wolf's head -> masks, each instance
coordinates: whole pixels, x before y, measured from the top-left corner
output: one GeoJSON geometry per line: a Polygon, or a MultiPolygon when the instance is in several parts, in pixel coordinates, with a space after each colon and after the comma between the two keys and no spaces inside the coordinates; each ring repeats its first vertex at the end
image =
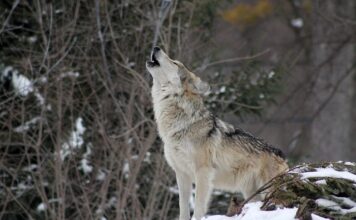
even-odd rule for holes
{"type": "Polygon", "coordinates": [[[146,62],[146,67],[153,78],[155,84],[160,87],[166,87],[168,86],[182,91],[183,92],[187,92],[191,94],[203,94],[209,90],[210,86],[193,73],[188,70],[180,61],[173,60],[166,55],[159,47],[155,47],[152,52],[151,56],[151,60],[146,62]]]}

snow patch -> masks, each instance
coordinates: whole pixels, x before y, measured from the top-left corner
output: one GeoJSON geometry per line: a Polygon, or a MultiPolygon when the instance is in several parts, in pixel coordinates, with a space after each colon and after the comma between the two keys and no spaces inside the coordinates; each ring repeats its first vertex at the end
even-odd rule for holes
{"type": "Polygon", "coordinates": [[[84,133],[86,129],[83,125],[83,120],[80,116],[78,119],[77,117],[76,124],[76,131],[77,129],[78,133],[83,134],[84,134],[84,133]]]}
{"type": "Polygon", "coordinates": [[[337,211],[341,210],[341,208],[336,202],[329,200],[321,198],[320,198],[315,201],[317,205],[331,209],[335,210],[339,210],[337,211]]]}
{"type": "Polygon", "coordinates": [[[296,28],[302,28],[304,24],[303,19],[301,18],[296,18],[291,20],[291,25],[296,28]]]}
{"type": "Polygon", "coordinates": [[[325,179],[321,179],[323,180],[319,180],[315,182],[315,184],[322,185],[327,185],[327,183],[325,179]]]}
{"type": "Polygon", "coordinates": [[[85,158],[83,158],[80,163],[81,163],[81,167],[80,167],[83,171],[85,174],[91,173],[93,169],[93,168],[89,163],[89,161],[85,158]]]}
{"type": "Polygon", "coordinates": [[[169,191],[174,194],[178,195],[179,193],[179,191],[177,185],[173,187],[169,187],[169,191]]]}
{"type": "Polygon", "coordinates": [[[28,37],[27,40],[28,42],[32,44],[36,42],[37,42],[38,39],[37,36],[30,36],[32,37],[28,37]]]}
{"type": "MultiPolygon", "coordinates": [[[[263,203],[261,202],[256,202],[252,203],[248,203],[243,207],[242,211],[239,215],[231,217],[229,217],[221,215],[210,216],[206,218],[203,219],[206,220],[260,220],[264,219],[273,220],[295,220],[295,216],[297,211],[297,208],[277,208],[276,210],[268,211],[264,211],[260,210],[260,206],[261,207],[263,203]]],[[[327,218],[323,218],[314,214],[312,214],[312,219],[315,220],[324,220],[327,218]]]]}
{"type": "Polygon", "coordinates": [[[80,166],[81,164],[80,169],[86,174],[91,173],[93,169],[93,167],[89,164],[88,157],[91,155],[92,151],[91,152],[92,145],[90,142],[87,146],[87,148],[85,154],[83,156],[82,160],[80,162],[80,166]]]}
{"type": "Polygon", "coordinates": [[[123,172],[125,178],[127,179],[129,177],[130,167],[128,162],[126,161],[125,161],[122,172],[123,172]]]}
{"type": "Polygon", "coordinates": [[[106,175],[106,173],[101,169],[100,168],[96,177],[96,180],[103,181],[105,179],[106,175]]]}
{"type": "Polygon", "coordinates": [[[79,72],[70,71],[68,72],[67,72],[60,74],[60,78],[71,77],[72,77],[76,78],[80,76],[79,72]]]}
{"type": "MultiPolygon", "coordinates": [[[[321,198],[316,200],[317,205],[333,210],[341,212],[342,214],[353,213],[351,212],[356,212],[356,207],[354,207],[350,209],[344,209],[339,206],[336,202],[329,200],[321,198]]],[[[353,202],[352,200],[348,201],[349,200],[344,200],[348,202],[352,201],[350,202],[354,203],[353,202]]]]}
{"type": "Polygon", "coordinates": [[[63,9],[62,7],[61,9],[57,9],[55,10],[55,14],[59,14],[65,11],[63,9]]]}
{"type": "Polygon", "coordinates": [[[144,160],[144,162],[150,163],[151,161],[151,153],[150,152],[146,152],[144,160]]]}
{"type": "Polygon", "coordinates": [[[43,84],[48,82],[48,78],[44,76],[42,76],[36,80],[39,81],[37,82],[43,83],[43,84]]]}
{"type": "Polygon", "coordinates": [[[352,207],[356,207],[356,202],[355,202],[349,198],[345,197],[342,197],[332,196],[338,200],[339,200],[343,201],[341,202],[348,206],[352,207]]]}
{"type": "Polygon", "coordinates": [[[274,77],[275,73],[276,72],[272,71],[268,74],[268,78],[270,79],[274,77]]]}
{"type": "Polygon", "coordinates": [[[44,105],[45,101],[45,100],[41,94],[39,93],[38,89],[34,87],[34,82],[18,72],[17,70],[10,66],[9,66],[4,69],[4,70],[1,75],[1,81],[11,80],[11,84],[14,90],[16,95],[19,96],[25,97],[29,95],[30,93],[34,93],[34,94],[40,105],[44,105]]]}
{"type": "Polygon", "coordinates": [[[302,179],[305,179],[319,177],[329,177],[345,179],[350,180],[354,182],[356,182],[356,175],[351,173],[347,171],[338,171],[330,167],[326,167],[328,168],[316,168],[316,171],[310,172],[301,173],[300,175],[302,175],[302,179]]]}
{"type": "Polygon", "coordinates": [[[131,69],[132,68],[137,64],[134,62],[129,62],[128,65],[131,69]]]}
{"type": "MultiPolygon", "coordinates": [[[[36,209],[37,212],[41,212],[45,211],[48,207],[47,204],[46,204],[42,202],[42,203],[39,204],[36,209]]],[[[49,199],[48,202],[49,203],[59,202],[63,201],[60,199],[56,199],[57,198],[53,199],[49,199]]]]}
{"type": "Polygon", "coordinates": [[[15,128],[14,127],[14,131],[18,133],[22,133],[30,129],[31,125],[32,125],[38,122],[42,119],[40,116],[37,116],[21,125],[15,128]]]}
{"type": "Polygon", "coordinates": [[[36,164],[32,164],[27,166],[21,169],[24,171],[31,172],[38,168],[38,165],[36,164]]]}
{"type": "Polygon", "coordinates": [[[60,153],[61,160],[63,160],[70,154],[71,154],[74,149],[76,149],[80,148],[83,144],[84,142],[83,137],[82,137],[86,129],[83,125],[83,119],[80,117],[78,117],[75,124],[75,128],[71,133],[69,138],[68,141],[63,144],[60,153]]]}
{"type": "Polygon", "coordinates": [[[11,81],[14,88],[16,94],[22,96],[26,96],[30,93],[34,91],[34,89],[32,81],[30,80],[25,76],[21,74],[19,74],[17,70],[15,70],[11,67],[6,67],[3,74],[5,77],[12,72],[12,81],[11,81]]]}
{"type": "Polygon", "coordinates": [[[39,104],[42,106],[45,104],[45,100],[41,94],[36,90],[35,95],[36,99],[37,99],[39,104]]]}
{"type": "Polygon", "coordinates": [[[44,203],[40,203],[37,207],[37,209],[36,207],[37,212],[41,212],[46,210],[47,209],[47,205],[44,203]]]}

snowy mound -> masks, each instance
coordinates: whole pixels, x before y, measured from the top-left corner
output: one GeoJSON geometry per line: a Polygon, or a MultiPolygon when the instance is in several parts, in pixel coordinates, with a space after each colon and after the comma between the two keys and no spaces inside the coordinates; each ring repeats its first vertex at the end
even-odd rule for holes
{"type": "Polygon", "coordinates": [[[306,164],[291,169],[288,173],[278,176],[265,186],[264,188],[268,193],[265,199],[261,202],[247,203],[238,208],[237,214],[233,217],[219,216],[209,216],[206,220],[252,220],[262,219],[281,220],[310,219],[316,220],[323,219],[356,219],[356,163],[348,162],[338,162],[334,163],[306,164]]]}
{"type": "MultiPolygon", "coordinates": [[[[248,203],[243,207],[242,212],[238,215],[231,217],[229,217],[221,215],[211,216],[204,219],[205,220],[295,220],[295,218],[298,208],[278,208],[274,210],[268,211],[261,210],[262,202],[255,202],[253,203],[248,203]]],[[[322,220],[327,219],[329,218],[324,218],[319,216],[315,214],[311,214],[312,220],[322,220]]]]}

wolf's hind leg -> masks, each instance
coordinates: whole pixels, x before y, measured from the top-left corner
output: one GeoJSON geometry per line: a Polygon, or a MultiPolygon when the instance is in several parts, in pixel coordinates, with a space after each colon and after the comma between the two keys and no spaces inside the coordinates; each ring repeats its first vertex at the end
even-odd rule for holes
{"type": "Polygon", "coordinates": [[[212,189],[212,177],[211,170],[210,170],[206,168],[200,168],[196,173],[196,178],[195,182],[196,186],[195,203],[194,216],[196,220],[201,220],[201,219],[205,214],[207,210],[210,197],[212,189]]]}
{"type": "Polygon", "coordinates": [[[185,173],[180,171],[176,171],[176,176],[179,192],[179,210],[180,208],[179,220],[188,220],[190,219],[189,200],[190,195],[191,197],[192,185],[192,179],[185,173]]]}

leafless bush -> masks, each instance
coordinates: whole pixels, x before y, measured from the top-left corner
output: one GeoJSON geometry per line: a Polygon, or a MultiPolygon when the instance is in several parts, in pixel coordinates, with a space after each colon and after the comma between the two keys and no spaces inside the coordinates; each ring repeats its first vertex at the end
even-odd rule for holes
{"type": "MultiPolygon", "coordinates": [[[[0,55],[1,71],[0,118],[0,219],[171,219],[177,213],[176,195],[173,191],[174,179],[170,170],[165,163],[153,119],[150,98],[149,78],[144,69],[145,63],[151,48],[153,30],[158,16],[159,1],[144,1],[138,0],[126,1],[48,1],[42,0],[14,1],[6,0],[1,3],[0,55]]],[[[202,24],[193,16],[193,12],[210,10],[215,1],[200,3],[196,1],[173,1],[171,11],[159,36],[164,47],[179,56],[190,57],[194,50],[185,50],[187,37],[195,34],[195,40],[206,33],[196,30],[202,24]]]]}

